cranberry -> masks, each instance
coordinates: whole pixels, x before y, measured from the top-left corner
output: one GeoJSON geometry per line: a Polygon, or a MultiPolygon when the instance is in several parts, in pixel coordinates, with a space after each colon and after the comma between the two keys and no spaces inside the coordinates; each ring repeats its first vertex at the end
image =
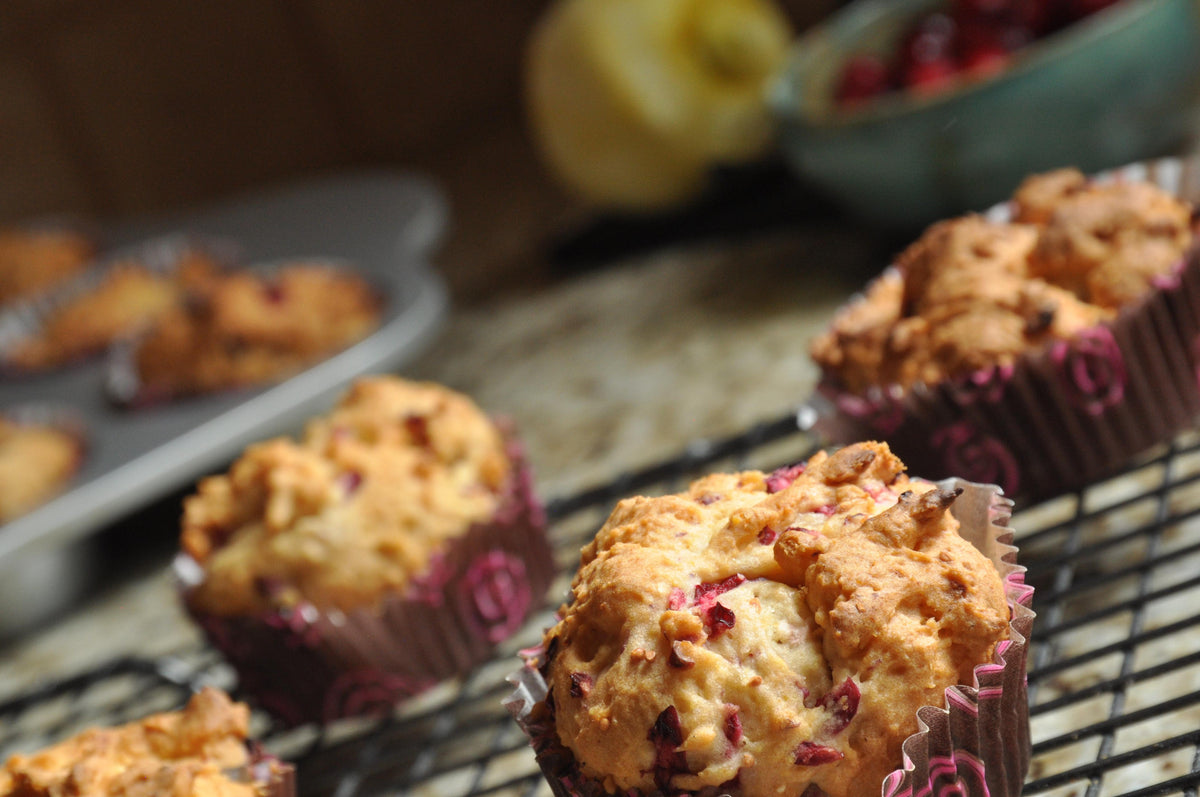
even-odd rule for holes
{"type": "Polygon", "coordinates": [[[743,731],[739,716],[739,706],[726,704],[725,711],[724,733],[728,741],[735,746],[739,744],[743,736],[743,731]]]}
{"type": "Polygon", "coordinates": [[[709,582],[698,584],[694,592],[694,602],[704,610],[713,604],[717,597],[745,582],[747,578],[739,572],[718,582],[709,582]]]}
{"type": "MultiPolygon", "coordinates": [[[[884,93],[891,88],[889,69],[882,59],[868,55],[857,55],[848,60],[842,70],[834,95],[837,103],[843,106],[852,106],[884,93]]],[[[775,492],[783,487],[773,488],[772,483],[773,474],[767,481],[768,492],[775,492]]]]}
{"type": "Polygon", "coordinates": [[[404,424],[405,428],[413,442],[418,446],[426,448],[430,447],[431,441],[428,428],[428,419],[424,416],[416,414],[409,414],[404,419],[404,424]]]}
{"type": "Polygon", "coordinates": [[[670,666],[679,669],[689,669],[695,666],[695,662],[683,649],[681,641],[673,641],[669,661],[670,666]]]}
{"type": "Polygon", "coordinates": [[[678,610],[684,607],[686,603],[686,595],[683,589],[679,587],[673,587],[668,598],[668,608],[672,610],[678,610]]]}
{"type": "Polygon", "coordinates": [[[659,789],[666,791],[672,774],[688,771],[685,754],[677,749],[683,741],[683,735],[677,710],[672,706],[668,706],[658,716],[647,737],[655,746],[654,779],[659,789]]]}
{"type": "Polygon", "coordinates": [[[803,766],[816,766],[831,763],[840,760],[844,757],[841,752],[833,748],[813,742],[802,742],[795,751],[795,764],[803,766]]]}
{"type": "Polygon", "coordinates": [[[704,619],[711,637],[716,638],[735,625],[736,617],[734,612],[718,602],[714,602],[714,604],[706,610],[704,619]]]}
{"type": "Polygon", "coordinates": [[[770,545],[775,542],[778,536],[777,532],[769,527],[764,527],[759,533],[757,537],[758,542],[763,545],[770,545]]]}
{"type": "Polygon", "coordinates": [[[572,697],[587,697],[590,693],[594,684],[593,678],[588,674],[580,672],[573,672],[570,676],[571,684],[569,692],[572,697]]]}
{"type": "Polygon", "coordinates": [[[1009,51],[997,41],[989,44],[982,44],[964,53],[962,60],[963,71],[975,77],[981,77],[1002,71],[1010,59],[1009,51]]]}
{"type": "Polygon", "coordinates": [[[953,62],[957,36],[957,25],[952,17],[943,13],[934,13],[920,19],[907,35],[902,43],[900,55],[902,70],[906,73],[916,65],[940,62],[953,62]]]}
{"type": "Polygon", "coordinates": [[[844,682],[833,689],[822,698],[820,705],[831,712],[832,716],[825,728],[826,733],[835,734],[845,729],[856,714],[860,703],[861,694],[859,689],[852,679],[848,677],[844,682]]]}
{"type": "Polygon", "coordinates": [[[948,58],[941,60],[912,64],[905,69],[903,81],[906,87],[921,93],[934,93],[947,87],[952,83],[958,71],[954,62],[948,58]]]}
{"type": "Polygon", "coordinates": [[[338,477],[337,482],[341,487],[343,492],[347,497],[353,495],[361,485],[363,476],[358,472],[350,470],[343,473],[338,477]]]}
{"type": "Polygon", "coordinates": [[[775,493],[787,488],[805,471],[806,463],[801,463],[796,465],[786,467],[782,467],[774,471],[766,480],[766,485],[768,493],[775,493]]]}

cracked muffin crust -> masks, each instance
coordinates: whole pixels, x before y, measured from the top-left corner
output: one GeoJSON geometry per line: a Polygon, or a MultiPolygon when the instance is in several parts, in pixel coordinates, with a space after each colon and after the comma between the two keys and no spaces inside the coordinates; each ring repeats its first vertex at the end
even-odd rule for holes
{"type": "Polygon", "coordinates": [[[1063,341],[1116,316],[1119,310],[1146,295],[1180,263],[1192,240],[1191,207],[1152,184],[1124,181],[1093,183],[1075,170],[1066,169],[1028,178],[1013,195],[1014,222],[1003,224],[972,215],[936,223],[897,258],[896,267],[873,282],[862,298],[839,313],[829,330],[814,340],[809,350],[816,362],[851,392],[860,393],[871,386],[932,384],[995,366],[1010,366],[1024,352],[1054,341],[1063,341]]]}
{"type": "Polygon", "coordinates": [[[609,791],[698,791],[712,787],[748,795],[801,794],[813,786],[829,795],[878,794],[883,777],[901,765],[900,744],[918,729],[915,712],[922,705],[942,705],[945,688],[972,681],[974,667],[991,661],[997,643],[1006,638],[1009,618],[1003,585],[993,563],[957,534],[957,522],[947,511],[958,493],[906,478],[902,463],[881,443],[861,443],[769,475],[754,471],[707,476],[679,495],[622,500],[583,555],[570,602],[544,640],[546,679],[559,741],[573,753],[582,774],[609,791]]]}
{"type": "Polygon", "coordinates": [[[181,547],[205,570],[204,580],[190,591],[189,601],[196,609],[221,615],[250,615],[306,601],[320,608],[345,610],[373,603],[386,594],[402,590],[450,540],[495,514],[513,470],[503,434],[469,398],[437,385],[376,376],[357,381],[329,414],[311,421],[299,442],[281,438],[250,446],[225,474],[204,479],[185,502],[181,547]]]}
{"type": "Polygon", "coordinates": [[[279,778],[280,765],[274,761],[258,766],[246,747],[250,710],[214,688],[207,688],[193,696],[183,711],[156,714],[120,727],[89,729],[63,742],[33,754],[12,756],[0,771],[0,795],[15,797],[54,797],[61,794],[90,797],[274,797],[283,791],[271,783],[279,778]]]}

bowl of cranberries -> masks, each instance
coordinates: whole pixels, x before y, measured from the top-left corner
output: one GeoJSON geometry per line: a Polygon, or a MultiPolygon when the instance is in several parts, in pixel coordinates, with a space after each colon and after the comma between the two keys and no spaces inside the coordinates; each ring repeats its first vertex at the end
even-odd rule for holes
{"type": "Polygon", "coordinates": [[[785,156],[804,180],[863,221],[898,232],[910,232],[940,218],[987,207],[1010,193],[1025,175],[1068,165],[1089,172],[1189,149],[1200,130],[1200,1],[1194,0],[855,0],[799,39],[769,94],[785,156]]]}

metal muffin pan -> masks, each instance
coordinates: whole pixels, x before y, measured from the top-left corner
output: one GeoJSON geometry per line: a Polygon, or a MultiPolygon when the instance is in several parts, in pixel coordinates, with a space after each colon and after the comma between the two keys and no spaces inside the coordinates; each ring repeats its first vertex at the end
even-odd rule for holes
{"type": "MultiPolygon", "coordinates": [[[[326,408],[350,380],[364,373],[397,369],[428,345],[444,318],[448,302],[445,285],[428,261],[445,230],[448,213],[443,195],[431,182],[411,175],[371,172],[318,180],[185,213],[133,222],[103,232],[110,251],[163,236],[185,234],[230,239],[238,244],[247,264],[295,258],[344,259],[385,292],[381,326],[367,338],[274,386],[184,399],[144,408],[122,409],[106,395],[107,357],[48,373],[0,380],[0,412],[11,407],[45,404],[66,407],[77,413],[87,429],[87,456],[70,487],[51,502],[0,527],[0,583],[17,577],[34,559],[66,549],[109,523],[232,459],[249,442],[293,430],[307,417],[326,408]]],[[[22,603],[36,602],[29,593],[18,593],[22,603]]],[[[5,598],[0,615],[13,607],[5,598]]],[[[69,591],[59,582],[55,590],[69,591]]]]}

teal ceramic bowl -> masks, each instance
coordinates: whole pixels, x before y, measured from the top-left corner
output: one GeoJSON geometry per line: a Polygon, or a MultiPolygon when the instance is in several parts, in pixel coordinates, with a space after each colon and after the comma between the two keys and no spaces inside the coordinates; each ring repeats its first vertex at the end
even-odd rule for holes
{"type": "Polygon", "coordinates": [[[788,161],[803,178],[861,220],[894,231],[910,232],[935,220],[986,207],[1008,196],[1026,174],[1072,165],[1086,173],[1190,148],[1200,129],[1200,0],[1125,0],[1018,51],[1003,72],[926,96],[902,92],[882,96],[856,109],[842,110],[833,104],[832,91],[846,58],[859,53],[888,54],[914,17],[947,4],[936,0],[857,0],[797,41],[783,72],[769,89],[769,103],[779,123],[780,144],[788,161]]]}

